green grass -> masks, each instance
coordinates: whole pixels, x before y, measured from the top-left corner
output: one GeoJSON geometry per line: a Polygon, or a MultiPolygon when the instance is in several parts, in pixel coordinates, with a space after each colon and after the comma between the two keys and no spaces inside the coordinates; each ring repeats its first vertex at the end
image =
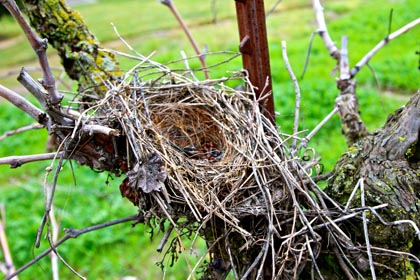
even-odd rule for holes
{"type": "MultiPolygon", "coordinates": [[[[76,7],[104,46],[130,52],[118,39],[109,22],[114,23],[123,37],[138,51],[145,55],[155,52],[153,59],[164,64],[181,58],[180,50],[185,50],[188,56],[195,54],[168,9],[155,1],[103,0],[98,3],[76,7]]],[[[125,224],[92,233],[67,242],[59,250],[60,254],[78,271],[90,279],[118,279],[125,275],[134,275],[142,279],[160,279],[164,274],[153,264],[161,260],[162,255],[155,252],[159,236],[151,243],[149,239],[149,228],[139,225],[132,227],[125,224]]],[[[388,44],[369,62],[378,77],[379,87],[370,71],[365,66],[358,75],[358,95],[362,117],[371,131],[380,127],[389,113],[401,106],[419,86],[418,56],[414,52],[420,50],[419,36],[420,28],[418,27],[388,44]]],[[[283,133],[291,133],[294,113],[294,89],[284,65],[281,53],[281,40],[287,41],[289,59],[297,77],[302,73],[311,33],[316,30],[313,13],[308,0],[289,0],[281,3],[267,21],[276,108],[280,115],[277,121],[283,133]]],[[[77,178],[74,182],[70,164],[66,163],[61,174],[55,200],[56,213],[63,228],[80,228],[133,214],[137,211],[128,201],[121,198],[118,189],[122,178],[115,178],[107,183],[107,174],[98,174],[85,167],[73,166],[77,178]]],[[[12,252],[17,268],[41,252],[33,249],[33,241],[43,213],[43,181],[46,168],[50,162],[29,164],[16,169],[0,165],[0,201],[7,209],[7,233],[12,252]]],[[[334,40],[339,43],[342,35],[349,35],[350,64],[354,65],[360,58],[387,35],[389,11],[394,8],[392,32],[418,16],[417,0],[383,1],[379,0],[325,1],[328,27],[334,40]]],[[[300,131],[310,131],[333,109],[334,100],[338,93],[332,73],[336,63],[330,58],[320,38],[316,37],[313,44],[308,68],[304,78],[299,80],[302,97],[300,131]]],[[[194,2],[187,0],[175,0],[178,10],[184,17],[200,47],[207,45],[210,52],[225,51],[237,51],[238,41],[234,2],[217,1],[217,23],[212,23],[213,16],[209,1],[194,2]]],[[[12,39],[21,36],[18,26],[12,20],[2,17],[0,21],[1,26],[0,37],[9,39],[9,46],[0,47],[0,83],[24,93],[13,77],[3,77],[3,73],[26,66],[37,65],[35,55],[26,41],[17,39],[13,44],[12,39]]],[[[326,170],[330,170],[336,160],[346,149],[338,117],[334,116],[315,136],[310,144],[322,158],[326,170]]],[[[0,143],[0,157],[44,152],[47,133],[38,131],[10,137],[0,143]]],[[[5,102],[0,102],[0,133],[32,123],[31,119],[5,102]]],[[[230,62],[211,69],[211,77],[218,78],[241,69],[241,59],[237,58],[230,62]]],[[[34,274],[46,279],[50,279],[50,265],[47,259],[20,275],[22,279],[31,279],[34,274]]],[[[181,260],[175,268],[167,270],[166,279],[183,279],[188,270],[186,263],[181,260]]],[[[225,60],[230,54],[207,55],[208,65],[217,64],[225,60]]],[[[61,263],[60,272],[63,279],[75,278],[61,263]]],[[[60,66],[52,48],[49,53],[52,66],[60,66]]],[[[129,69],[135,62],[120,58],[124,69],[129,69]]],[[[197,60],[190,60],[191,67],[199,67],[197,60]]],[[[265,0],[267,8],[274,4],[275,0],[265,0]]],[[[203,254],[203,246],[198,246],[199,254],[203,254]]],[[[36,78],[40,77],[39,72],[33,72],[36,78]]],[[[181,67],[179,63],[172,67],[181,67]]]]}

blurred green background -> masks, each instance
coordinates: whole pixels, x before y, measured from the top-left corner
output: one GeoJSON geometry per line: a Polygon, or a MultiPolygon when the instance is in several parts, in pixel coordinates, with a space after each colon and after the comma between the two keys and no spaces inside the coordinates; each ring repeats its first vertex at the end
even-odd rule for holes
{"type": "MultiPolygon", "coordinates": [[[[73,268],[89,279],[121,279],[125,276],[134,276],[138,279],[185,279],[190,267],[205,251],[202,240],[195,243],[185,240],[185,253],[173,268],[169,268],[170,258],[165,259],[166,271],[154,265],[164,257],[155,251],[162,235],[154,232],[155,239],[151,241],[151,229],[140,225],[133,227],[127,223],[88,234],[67,242],[59,248],[60,254],[73,268]]],[[[130,53],[129,49],[119,40],[110,23],[114,23],[122,37],[136,50],[146,56],[155,51],[152,59],[165,64],[181,58],[181,50],[193,57],[194,52],[168,9],[154,0],[133,1],[127,0],[98,0],[88,4],[73,4],[104,47],[130,53]]],[[[358,94],[362,117],[371,131],[385,123],[387,115],[405,103],[418,88],[419,75],[416,51],[420,51],[420,28],[416,27],[382,49],[370,62],[375,74],[365,66],[358,75],[358,94]]],[[[56,216],[62,228],[80,228],[135,214],[136,210],[129,201],[121,198],[118,187],[123,178],[118,178],[67,162],[61,171],[54,203],[56,216]]],[[[298,78],[302,72],[311,35],[317,28],[310,0],[283,0],[267,18],[268,32],[276,109],[280,113],[277,121],[283,133],[292,133],[295,96],[294,89],[281,56],[281,40],[287,40],[289,60],[298,78]]],[[[420,15],[418,0],[340,0],[324,1],[327,24],[333,41],[340,42],[341,36],[348,35],[350,64],[354,65],[388,33],[390,12],[393,8],[392,32],[420,15]]],[[[44,211],[43,186],[45,170],[51,162],[30,163],[14,170],[0,165],[0,202],[6,209],[6,231],[15,266],[20,267],[42,251],[34,248],[34,239],[44,211]]],[[[219,64],[231,56],[227,51],[238,52],[238,38],[234,1],[201,1],[175,0],[176,5],[201,48],[208,48],[207,63],[211,65],[219,64]]],[[[337,92],[333,71],[335,66],[320,38],[315,37],[307,70],[304,79],[299,79],[302,97],[300,129],[308,134],[333,108],[337,92]]],[[[15,79],[21,67],[27,67],[35,78],[41,77],[34,53],[13,18],[1,17],[0,24],[0,83],[27,96],[15,79]]],[[[310,144],[321,158],[326,170],[331,170],[335,161],[346,149],[338,117],[334,116],[315,136],[310,144]]],[[[15,135],[0,142],[0,157],[45,152],[46,131],[40,130],[15,135]]],[[[0,99],[0,134],[32,123],[32,119],[0,99]]],[[[52,279],[49,258],[45,259],[21,274],[19,279],[52,279]]],[[[51,48],[47,51],[56,76],[63,90],[74,91],[74,84],[63,75],[55,50],[51,48]]],[[[211,69],[211,78],[228,76],[241,69],[241,58],[236,58],[211,69]]],[[[76,279],[74,275],[60,263],[60,276],[64,279],[76,279]]],[[[128,70],[138,62],[120,57],[123,69],[128,70]]],[[[277,1],[265,0],[266,10],[270,9],[277,1]]],[[[189,66],[199,67],[198,60],[192,59],[189,66]]],[[[183,66],[175,63],[168,66],[176,68],[183,66]]],[[[41,248],[45,248],[49,245],[45,239],[41,248]]],[[[202,74],[197,71],[197,77],[202,78],[202,74]]]]}

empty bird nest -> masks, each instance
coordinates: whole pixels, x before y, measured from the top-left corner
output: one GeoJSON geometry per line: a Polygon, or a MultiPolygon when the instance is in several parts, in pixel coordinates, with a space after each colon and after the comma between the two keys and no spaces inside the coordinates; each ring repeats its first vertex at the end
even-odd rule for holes
{"type": "MultiPolygon", "coordinates": [[[[315,158],[299,158],[289,151],[286,136],[282,136],[277,129],[261,112],[251,86],[250,92],[232,89],[224,85],[224,80],[204,81],[200,82],[175,73],[162,66],[153,66],[159,77],[144,81],[139,79],[140,72],[131,72],[124,81],[108,86],[108,91],[104,97],[92,103],[80,119],[78,129],[88,131],[97,127],[105,127],[110,129],[101,133],[84,133],[98,159],[94,162],[85,155],[89,152],[77,152],[75,158],[98,169],[107,169],[126,176],[120,187],[121,193],[137,206],[145,216],[170,221],[170,226],[196,233],[204,237],[211,251],[216,248],[215,244],[231,244],[235,239],[237,253],[254,247],[265,253],[256,260],[237,256],[210,256],[213,269],[217,258],[227,258],[232,267],[249,262],[249,267],[260,265],[265,261],[268,248],[273,246],[273,239],[281,240],[282,244],[272,248],[275,259],[276,274],[289,269],[289,273],[300,270],[308,259],[307,247],[299,260],[295,257],[286,257],[296,253],[288,249],[295,242],[311,243],[313,254],[317,254],[318,235],[308,230],[308,220],[319,210],[319,206],[308,190],[320,191],[308,175],[317,163],[315,158]]],[[[238,77],[245,82],[247,77],[238,77]]],[[[242,275],[247,271],[237,272],[242,275]]]]}

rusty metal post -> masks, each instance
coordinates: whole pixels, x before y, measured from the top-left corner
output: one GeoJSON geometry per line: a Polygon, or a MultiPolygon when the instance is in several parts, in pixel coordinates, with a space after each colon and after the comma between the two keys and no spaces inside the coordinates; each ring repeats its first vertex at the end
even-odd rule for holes
{"type": "Polygon", "coordinates": [[[239,49],[242,55],[243,65],[244,69],[248,72],[250,81],[255,88],[256,95],[260,103],[260,106],[265,116],[275,123],[274,114],[274,107],[270,66],[268,45],[266,28],[264,4],[264,0],[235,0],[240,40],[239,49]]]}

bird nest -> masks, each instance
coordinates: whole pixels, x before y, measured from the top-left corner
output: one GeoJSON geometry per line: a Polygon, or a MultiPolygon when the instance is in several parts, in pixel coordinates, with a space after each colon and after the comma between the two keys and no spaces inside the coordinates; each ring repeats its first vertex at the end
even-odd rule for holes
{"type": "MultiPolygon", "coordinates": [[[[295,235],[307,220],[304,213],[297,211],[296,205],[310,211],[319,207],[301,182],[310,180],[307,174],[316,162],[309,162],[304,169],[299,158],[295,158],[286,145],[286,140],[277,129],[261,112],[253,92],[235,90],[224,85],[223,80],[198,82],[166,70],[158,69],[161,75],[156,79],[141,82],[136,75],[129,76],[125,81],[110,86],[105,97],[89,107],[94,111],[90,120],[96,124],[118,130],[121,134],[106,142],[115,142],[110,151],[118,159],[120,171],[127,175],[120,187],[122,195],[134,203],[144,215],[170,221],[170,228],[181,228],[205,237],[211,253],[218,246],[236,243],[229,248],[239,254],[246,248],[254,248],[254,257],[248,258],[223,254],[210,254],[210,264],[206,270],[220,270],[220,258],[232,268],[248,263],[247,271],[236,272],[244,276],[265,262],[268,250],[276,239],[289,244],[305,241],[307,230],[295,235]]],[[[281,245],[273,248],[272,261],[278,269],[274,272],[279,275],[288,269],[295,272],[302,269],[307,259],[306,252],[298,261],[289,247],[281,245]]],[[[320,244],[314,235],[310,238],[314,244],[320,244]]]]}

